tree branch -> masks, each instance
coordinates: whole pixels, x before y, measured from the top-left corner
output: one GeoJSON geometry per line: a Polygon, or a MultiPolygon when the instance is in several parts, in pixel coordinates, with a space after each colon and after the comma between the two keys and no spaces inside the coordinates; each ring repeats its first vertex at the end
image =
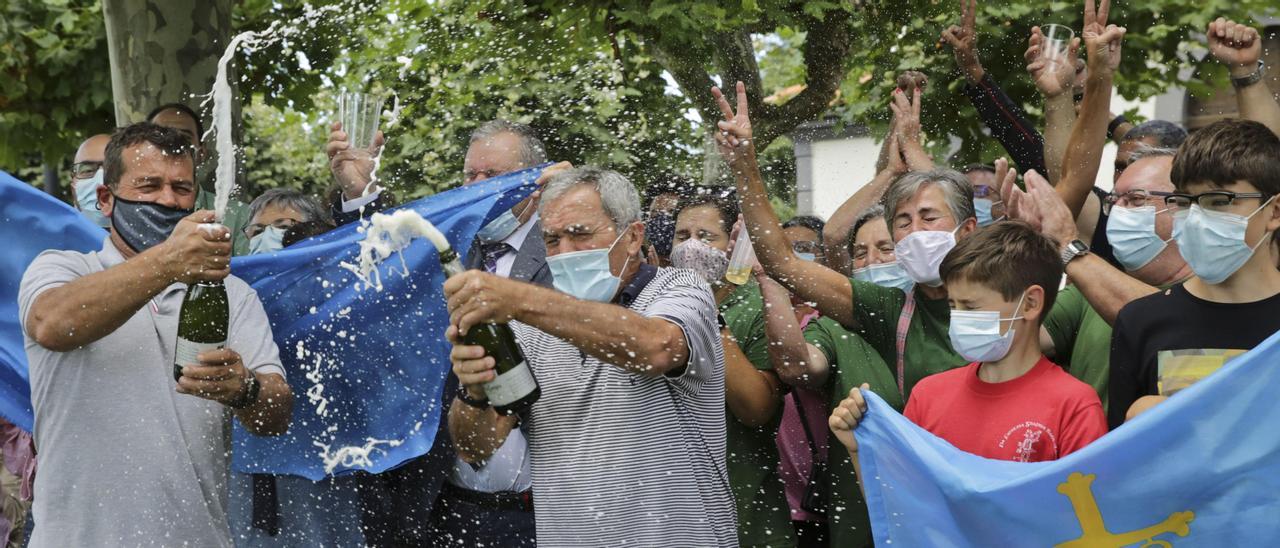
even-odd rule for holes
{"type": "Polygon", "coordinates": [[[834,98],[845,75],[845,65],[851,53],[850,12],[839,9],[828,11],[824,19],[810,19],[803,49],[803,56],[806,67],[806,88],[784,104],[776,106],[765,105],[753,113],[754,136],[757,150],[762,150],[775,139],[787,133],[803,122],[815,119],[823,113],[834,98]]]}

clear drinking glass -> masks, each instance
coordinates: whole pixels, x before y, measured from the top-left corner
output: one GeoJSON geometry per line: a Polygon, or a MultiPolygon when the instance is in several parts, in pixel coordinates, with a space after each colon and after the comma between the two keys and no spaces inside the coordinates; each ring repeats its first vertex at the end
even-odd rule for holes
{"type": "Polygon", "coordinates": [[[752,267],[756,261],[754,251],[746,228],[744,225],[739,233],[725,276],[727,280],[737,285],[744,285],[749,281],[752,275],[752,267]]]}
{"type": "Polygon", "coordinates": [[[1052,24],[1041,26],[1041,32],[1044,37],[1041,53],[1042,57],[1051,62],[1060,62],[1064,61],[1070,44],[1074,37],[1074,31],[1070,28],[1062,25],[1052,24]]]}
{"type": "Polygon", "coordinates": [[[347,91],[342,91],[338,97],[338,113],[343,131],[347,133],[348,141],[353,149],[366,149],[371,145],[379,128],[382,115],[382,108],[387,96],[379,94],[347,91]]]}

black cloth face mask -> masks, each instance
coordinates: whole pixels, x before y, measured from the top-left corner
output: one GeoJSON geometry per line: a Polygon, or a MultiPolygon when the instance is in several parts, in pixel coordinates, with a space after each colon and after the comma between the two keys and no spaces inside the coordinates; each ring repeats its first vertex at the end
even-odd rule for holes
{"type": "Polygon", "coordinates": [[[124,199],[113,193],[114,205],[111,215],[111,225],[129,247],[139,254],[167,239],[180,221],[187,216],[193,213],[195,209],[178,209],[151,202],[143,202],[124,199]]]}

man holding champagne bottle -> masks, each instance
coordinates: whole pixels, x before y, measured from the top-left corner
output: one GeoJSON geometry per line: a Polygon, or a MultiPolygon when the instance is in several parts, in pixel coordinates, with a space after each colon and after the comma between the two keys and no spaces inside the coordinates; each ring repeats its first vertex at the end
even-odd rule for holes
{"type": "Polygon", "coordinates": [[[117,130],[107,148],[97,207],[110,219],[110,234],[98,252],[47,251],[39,256],[24,274],[18,297],[29,362],[40,472],[35,485],[35,529],[30,546],[185,544],[204,546],[231,546],[226,509],[230,414],[255,435],[279,435],[287,429],[293,401],[263,307],[248,284],[229,275],[230,235],[210,211],[193,211],[196,194],[191,146],[179,132],[144,122],[117,130]],[[190,286],[200,286],[200,296],[186,299],[190,286]]]}
{"type": "Polygon", "coordinates": [[[444,285],[452,321],[446,335],[455,345],[450,358],[462,388],[450,410],[449,427],[458,455],[470,463],[485,462],[518,424],[529,440],[539,545],[607,545],[623,540],[638,545],[661,545],[676,537],[690,546],[736,546],[734,505],[725,470],[724,361],[716,322],[717,310],[707,283],[692,271],[654,267],[644,262],[641,253],[644,233],[638,193],[629,181],[616,172],[586,168],[561,171],[550,178],[542,189],[539,213],[554,290],[473,270],[455,274],[444,285]],[[528,409],[508,416],[495,410],[485,385],[520,368],[497,360],[522,353],[541,393],[528,409]],[[509,323],[520,351],[490,356],[484,347],[462,342],[485,323],[509,323]]]}

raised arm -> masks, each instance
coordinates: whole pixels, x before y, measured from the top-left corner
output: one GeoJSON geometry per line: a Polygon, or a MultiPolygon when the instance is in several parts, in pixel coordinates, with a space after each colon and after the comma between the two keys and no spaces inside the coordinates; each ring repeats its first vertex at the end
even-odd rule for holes
{"type": "Polygon", "coordinates": [[[794,253],[781,228],[781,224],[771,206],[759,170],[751,137],[751,128],[747,108],[747,99],[744,84],[737,82],[737,114],[717,87],[711,89],[725,118],[717,124],[715,135],[721,153],[734,172],[737,192],[750,236],[757,257],[767,272],[790,290],[806,300],[815,303],[824,314],[849,327],[855,327],[853,287],[848,278],[835,271],[815,262],[800,260],[794,253]]]}
{"type": "Polygon", "coordinates": [[[897,121],[896,131],[902,156],[910,170],[917,171],[927,171],[934,168],[934,163],[932,158],[923,147],[921,128],[921,110],[923,90],[917,87],[912,94],[900,89],[895,89],[890,106],[897,121]]]}
{"type": "Polygon", "coordinates": [[[1072,130],[1071,138],[1063,159],[1062,178],[1056,186],[1058,193],[1069,209],[1073,219],[1079,217],[1091,195],[1106,141],[1113,75],[1120,61],[1122,41],[1126,28],[1106,24],[1110,0],[1102,0],[1095,15],[1093,0],[1086,0],[1084,39],[1088,57],[1088,75],[1081,110],[1072,130]]]}
{"type": "Polygon", "coordinates": [[[1045,53],[1044,38],[1038,26],[1033,27],[1025,57],[1028,63],[1027,69],[1044,100],[1046,123],[1044,135],[1044,161],[1050,183],[1055,184],[1060,180],[1063,156],[1076,118],[1075,105],[1071,90],[1076,77],[1078,38],[1072,40],[1066,51],[1045,53]]]}
{"type": "Polygon", "coordinates": [[[981,66],[977,49],[976,17],[977,5],[976,0],[960,0],[962,9],[961,25],[953,25],[942,33],[942,39],[952,46],[956,61],[967,82],[963,91],[970,100],[984,124],[990,129],[992,136],[998,140],[1020,169],[1044,170],[1043,140],[1040,134],[1028,120],[1026,113],[1020,105],[1011,100],[981,66]]]}
{"type": "Polygon", "coordinates": [[[1232,79],[1246,79],[1249,84],[1236,87],[1239,114],[1241,118],[1256,121],[1265,125],[1280,136],[1280,106],[1261,76],[1264,69],[1259,63],[1262,51],[1262,39],[1256,29],[1223,18],[1219,18],[1210,24],[1206,32],[1210,51],[1214,58],[1228,67],[1232,79]]]}
{"type": "Polygon", "coordinates": [[[774,371],[760,370],[753,365],[728,328],[721,328],[720,334],[725,356],[726,407],[736,420],[749,427],[756,428],[767,426],[776,415],[781,405],[781,386],[777,375],[774,371]]]}
{"type": "Polygon", "coordinates": [[[786,289],[770,278],[760,269],[756,273],[765,305],[766,332],[771,363],[780,380],[788,385],[819,389],[824,387],[829,374],[829,364],[825,356],[819,349],[805,341],[799,323],[796,318],[786,289]]]}

